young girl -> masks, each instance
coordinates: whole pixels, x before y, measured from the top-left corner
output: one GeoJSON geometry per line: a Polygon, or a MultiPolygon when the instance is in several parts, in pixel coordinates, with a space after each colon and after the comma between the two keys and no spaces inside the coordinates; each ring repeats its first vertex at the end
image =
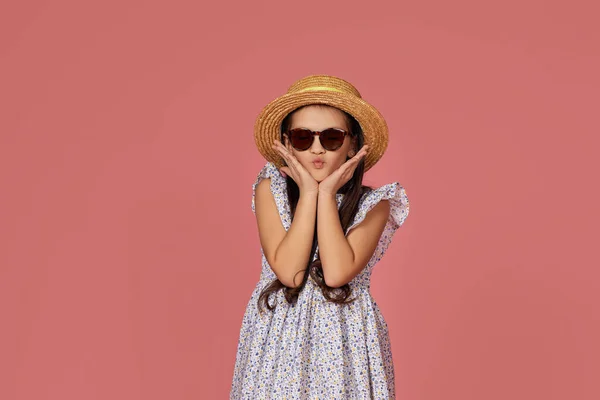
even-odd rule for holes
{"type": "Polygon", "coordinates": [[[370,278],[373,267],[381,259],[398,227],[403,223],[409,212],[409,203],[404,189],[397,181],[374,189],[362,185],[363,174],[381,158],[387,146],[388,128],[383,116],[372,106],[363,100],[355,87],[345,80],[328,75],[312,75],[297,81],[286,94],[274,100],[263,109],[255,124],[255,138],[258,149],[267,161],[253,185],[252,209],[256,216],[262,255],[262,272],[245,311],[240,333],[230,399],[395,399],[394,372],[387,324],[370,292],[370,278]]]}

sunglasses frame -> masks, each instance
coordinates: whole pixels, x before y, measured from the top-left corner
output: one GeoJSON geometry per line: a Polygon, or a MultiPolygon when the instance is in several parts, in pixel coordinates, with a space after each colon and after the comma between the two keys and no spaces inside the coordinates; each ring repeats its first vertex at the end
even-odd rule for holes
{"type": "Polygon", "coordinates": [[[285,132],[288,136],[292,147],[298,151],[306,151],[311,147],[314,142],[314,136],[320,136],[323,132],[331,130],[342,132],[343,134],[342,140],[340,145],[334,149],[328,149],[321,141],[321,146],[328,151],[334,151],[340,148],[343,144],[343,142],[346,136],[350,135],[352,134],[343,129],[337,128],[328,128],[321,131],[313,131],[309,129],[305,128],[293,128],[295,129],[290,129],[285,132]],[[296,148],[293,144],[292,135],[294,131],[299,131],[299,130],[311,132],[312,136],[312,140],[310,145],[305,149],[300,149],[296,148]]]}

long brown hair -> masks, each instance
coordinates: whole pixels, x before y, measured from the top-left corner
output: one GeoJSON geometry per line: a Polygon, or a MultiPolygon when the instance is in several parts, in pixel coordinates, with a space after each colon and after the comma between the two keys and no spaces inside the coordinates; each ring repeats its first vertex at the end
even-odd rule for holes
{"type": "MultiPolygon", "coordinates": [[[[321,290],[324,296],[328,301],[340,304],[346,304],[355,300],[350,298],[352,290],[348,283],[338,288],[332,288],[325,283],[322,266],[318,252],[316,258],[313,262],[317,244],[317,227],[315,223],[315,228],[309,262],[304,274],[302,282],[298,286],[293,288],[285,286],[278,278],[273,281],[263,289],[258,299],[258,307],[261,312],[263,306],[272,311],[276,305],[270,305],[268,300],[271,294],[283,290],[288,303],[295,304],[309,277],[310,276],[321,290]]],[[[364,157],[359,163],[349,181],[339,189],[338,193],[344,194],[338,213],[343,231],[345,232],[352,222],[358,210],[359,202],[364,193],[372,191],[371,187],[362,185],[364,173],[364,157]]],[[[350,128],[351,137],[356,138],[356,152],[364,145],[363,131],[357,120],[349,114],[341,110],[350,128]]],[[[288,199],[293,220],[300,193],[297,185],[291,177],[286,177],[288,199]]],[[[283,143],[283,133],[290,129],[292,113],[304,107],[300,107],[286,116],[281,125],[281,139],[283,143]]]]}

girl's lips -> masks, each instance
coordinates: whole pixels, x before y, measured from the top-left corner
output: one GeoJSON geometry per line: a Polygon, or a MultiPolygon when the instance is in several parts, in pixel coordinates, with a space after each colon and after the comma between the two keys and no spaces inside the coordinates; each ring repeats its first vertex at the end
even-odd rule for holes
{"type": "Polygon", "coordinates": [[[321,161],[313,161],[313,165],[314,165],[316,169],[320,169],[322,168],[324,163],[321,161]]]}

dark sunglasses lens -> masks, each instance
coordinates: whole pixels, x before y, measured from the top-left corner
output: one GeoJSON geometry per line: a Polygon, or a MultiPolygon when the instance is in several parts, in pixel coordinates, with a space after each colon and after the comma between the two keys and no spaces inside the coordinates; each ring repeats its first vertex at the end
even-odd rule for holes
{"type": "Polygon", "coordinates": [[[344,131],[337,129],[330,128],[322,132],[320,136],[320,140],[323,147],[327,150],[332,151],[337,149],[342,146],[344,139],[344,131]]]}
{"type": "Polygon", "coordinates": [[[290,137],[292,146],[298,150],[307,150],[312,145],[313,137],[312,132],[306,129],[295,129],[290,132],[290,137]]]}

